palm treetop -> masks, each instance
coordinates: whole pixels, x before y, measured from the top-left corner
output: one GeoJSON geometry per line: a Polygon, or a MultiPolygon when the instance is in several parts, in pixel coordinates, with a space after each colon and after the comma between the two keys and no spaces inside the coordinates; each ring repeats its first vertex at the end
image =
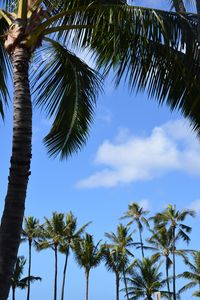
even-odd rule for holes
{"type": "Polygon", "coordinates": [[[39,237],[41,229],[39,223],[39,219],[32,217],[34,216],[24,217],[24,226],[22,230],[22,236],[30,241],[31,241],[35,238],[39,237]]]}
{"type": "Polygon", "coordinates": [[[161,104],[166,100],[172,109],[178,108],[193,121],[193,125],[197,130],[198,124],[198,114],[192,109],[189,99],[198,100],[197,89],[195,85],[199,78],[192,75],[198,74],[197,57],[193,56],[196,45],[197,17],[194,13],[181,15],[171,12],[127,5],[125,1],[112,1],[100,0],[94,1],[86,0],[82,1],[78,0],[61,1],[57,2],[52,0],[2,0],[0,14],[0,63],[2,67],[0,77],[0,92],[3,100],[0,104],[0,113],[4,115],[3,106],[7,102],[8,94],[6,79],[9,73],[6,64],[10,66],[8,52],[12,55],[15,48],[20,45],[28,49],[30,53],[35,53],[32,57],[31,62],[33,69],[32,90],[36,105],[46,112],[47,116],[53,118],[52,128],[44,140],[50,155],[56,156],[60,154],[62,159],[80,148],[86,142],[95,104],[95,100],[101,87],[101,77],[91,69],[66,48],[69,44],[75,49],[87,48],[92,54],[98,68],[108,73],[113,66],[117,84],[125,77],[131,89],[135,88],[139,90],[147,89],[149,96],[155,96],[161,104]],[[72,105],[64,110],[66,98],[74,96],[80,90],[72,105]],[[181,77],[176,75],[185,68],[189,67],[191,78],[185,74],[181,77]],[[71,78],[76,84],[75,89],[66,88],[66,84],[71,78]],[[84,118],[80,116],[82,111],[85,111],[84,118]],[[81,72],[85,74],[84,78],[81,77],[81,72]],[[196,98],[193,97],[195,91],[196,98]]]}
{"type": "Polygon", "coordinates": [[[121,218],[124,219],[128,218],[132,220],[128,223],[131,224],[135,221],[140,229],[141,231],[143,228],[142,223],[143,223],[148,226],[148,221],[145,217],[149,212],[150,211],[146,210],[136,202],[131,202],[128,206],[128,211],[123,214],[125,215],[121,218]]]}
{"type": "Polygon", "coordinates": [[[91,271],[89,270],[99,265],[102,259],[102,248],[99,247],[101,241],[100,241],[95,245],[94,243],[93,236],[87,233],[86,233],[82,240],[79,241],[75,243],[74,248],[75,259],[80,267],[84,267],[87,272],[91,271]]]}

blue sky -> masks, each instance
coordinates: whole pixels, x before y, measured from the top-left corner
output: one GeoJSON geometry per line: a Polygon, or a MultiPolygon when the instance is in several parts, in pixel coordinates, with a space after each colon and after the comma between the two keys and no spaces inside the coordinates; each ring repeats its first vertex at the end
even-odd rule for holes
{"type": "MultiPolygon", "coordinates": [[[[187,122],[178,112],[171,113],[167,106],[159,107],[154,99],[148,100],[146,94],[130,95],[125,84],[116,89],[109,78],[105,84],[105,93],[98,98],[97,110],[86,147],[67,161],[62,162],[48,158],[46,151],[42,144],[42,139],[49,128],[49,122],[39,111],[35,111],[33,129],[33,149],[32,172],[29,184],[26,208],[26,215],[32,215],[38,218],[43,222],[43,216],[50,217],[53,211],[66,212],[72,211],[77,217],[79,226],[89,221],[93,221],[88,229],[89,233],[93,234],[96,242],[101,239],[105,240],[104,233],[116,230],[119,220],[131,201],[136,201],[153,213],[164,209],[168,203],[176,204],[177,209],[192,208],[196,210],[197,216],[194,220],[188,219],[187,223],[193,227],[190,248],[195,249],[199,248],[198,226],[200,226],[200,193],[199,189],[200,173],[200,145],[198,140],[187,122]]],[[[32,287],[32,299],[53,299],[53,254],[50,250],[38,253],[34,252],[32,274],[43,278],[42,283],[35,283],[32,287]]],[[[91,272],[90,295],[90,300],[115,300],[115,275],[107,272],[103,264],[91,272]]],[[[7,111],[6,122],[0,124],[1,143],[0,154],[0,163],[1,167],[0,178],[0,197],[4,200],[6,189],[11,147],[11,134],[12,108],[7,111]]],[[[84,299],[85,293],[84,271],[75,264],[71,255],[69,266],[66,293],[67,299],[84,299]]],[[[59,256],[59,279],[61,279],[63,258],[59,256]]],[[[20,254],[27,255],[27,245],[23,244],[20,249],[20,254]]],[[[18,299],[25,299],[25,292],[17,292],[18,299]]],[[[162,6],[163,1],[156,1],[157,8],[167,8],[162,6]]],[[[145,5],[147,1],[137,1],[136,4],[145,5]]],[[[183,265],[180,260],[177,268],[182,269],[183,265]]],[[[0,212],[3,208],[3,200],[0,204],[0,212]]],[[[138,241],[138,237],[136,232],[134,241],[138,241]]],[[[148,1],[149,7],[155,1],[148,1]]],[[[181,298],[184,300],[188,299],[188,295],[181,298]]]]}

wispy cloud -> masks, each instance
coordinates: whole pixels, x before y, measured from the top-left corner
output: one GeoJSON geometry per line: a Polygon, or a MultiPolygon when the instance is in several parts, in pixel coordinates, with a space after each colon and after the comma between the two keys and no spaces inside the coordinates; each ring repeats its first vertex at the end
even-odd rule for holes
{"type": "Polygon", "coordinates": [[[187,123],[181,120],[166,123],[159,127],[155,127],[149,136],[140,137],[131,135],[129,131],[120,132],[118,136],[112,141],[108,140],[103,142],[98,148],[95,159],[95,164],[102,167],[101,170],[92,174],[88,177],[78,182],[77,186],[82,188],[105,187],[114,187],[123,184],[127,184],[138,181],[150,180],[163,175],[169,172],[176,171],[182,171],[189,174],[200,175],[200,145],[191,129],[187,123]]]}

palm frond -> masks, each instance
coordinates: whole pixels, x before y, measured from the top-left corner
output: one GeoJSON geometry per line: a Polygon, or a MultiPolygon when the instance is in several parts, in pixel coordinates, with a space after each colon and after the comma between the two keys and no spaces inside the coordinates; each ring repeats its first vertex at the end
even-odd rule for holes
{"type": "Polygon", "coordinates": [[[4,19],[2,18],[0,18],[0,67],[1,65],[0,72],[0,113],[3,119],[4,117],[4,106],[8,104],[9,95],[7,85],[7,81],[8,77],[11,73],[11,62],[9,57],[4,48],[4,35],[7,29],[8,29],[8,25],[4,19]]]}
{"type": "Polygon", "coordinates": [[[35,75],[32,82],[35,87],[34,92],[35,104],[45,110],[46,110],[48,117],[53,118],[54,119],[52,127],[48,135],[45,137],[44,142],[48,149],[49,156],[55,156],[59,155],[62,159],[73,153],[78,151],[86,142],[90,125],[92,121],[97,95],[101,89],[101,80],[100,76],[77,57],[57,42],[56,41],[48,40],[48,44],[43,51],[46,59],[41,62],[41,52],[36,59],[36,63],[41,64],[41,69],[35,75]]]}

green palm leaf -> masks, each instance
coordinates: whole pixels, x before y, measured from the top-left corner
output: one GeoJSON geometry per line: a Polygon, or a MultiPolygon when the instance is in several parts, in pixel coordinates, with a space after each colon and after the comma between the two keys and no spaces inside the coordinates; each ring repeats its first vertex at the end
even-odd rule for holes
{"type": "MultiPolygon", "coordinates": [[[[77,57],[57,42],[48,39],[49,44],[45,48],[45,52],[43,52],[46,58],[42,63],[41,68],[34,77],[32,83],[35,87],[34,95],[36,105],[46,110],[48,116],[53,118],[53,124],[49,134],[45,137],[44,141],[51,156],[56,156],[60,154],[62,159],[73,152],[79,150],[86,142],[90,125],[92,119],[97,96],[99,91],[101,90],[101,80],[100,76],[77,57]]],[[[41,59],[41,53],[38,53],[35,61],[36,65],[41,59]]]]}
{"type": "Polygon", "coordinates": [[[5,32],[8,28],[8,26],[6,22],[3,18],[0,18],[0,67],[1,65],[0,72],[0,113],[3,119],[4,117],[4,106],[7,105],[8,97],[8,91],[6,83],[9,73],[10,75],[11,65],[10,59],[8,56],[5,50],[3,45],[4,43],[4,36],[5,32]]]}

